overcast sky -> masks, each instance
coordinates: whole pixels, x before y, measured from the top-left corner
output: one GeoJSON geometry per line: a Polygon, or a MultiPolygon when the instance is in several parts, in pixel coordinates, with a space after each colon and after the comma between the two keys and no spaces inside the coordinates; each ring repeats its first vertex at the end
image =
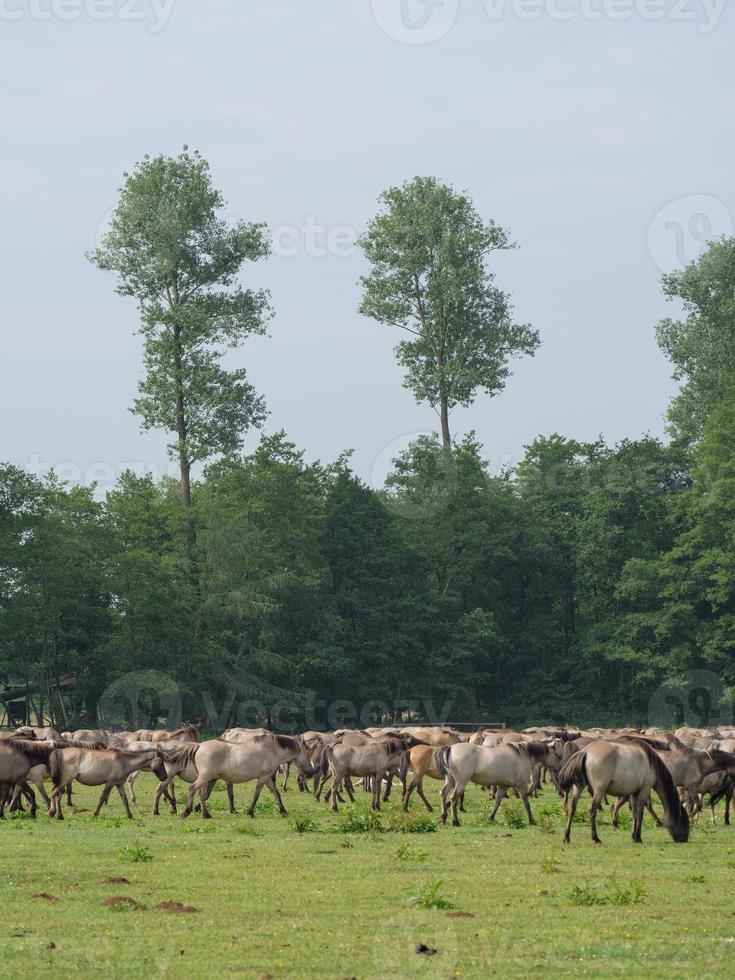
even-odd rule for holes
{"type": "Polygon", "coordinates": [[[105,478],[126,466],[161,472],[167,465],[163,434],[143,433],[128,409],[135,394],[141,363],[135,305],[115,295],[114,281],[84,260],[115,201],[122,172],[146,153],[176,153],[185,142],[205,155],[232,215],[265,222],[275,231],[275,256],[245,271],[245,283],[270,288],[276,313],[269,338],[251,340],[228,361],[245,367],[270,408],[269,431],[283,427],[310,458],[330,459],[354,447],[356,468],[365,479],[379,483],[391,457],[412,435],[437,428],[432,409],[414,404],[391,353],[398,336],[357,314],[362,260],[350,243],[375,211],[378,192],[417,174],[436,176],[471,194],[481,214],[509,227],[520,249],[493,259],[499,285],[512,293],[518,317],[539,329],[543,346],[535,358],[518,361],[505,393],[453,414],[454,432],[475,428],[493,465],[518,460],[523,446],[540,433],[613,440],[664,431],[664,412],[675,385],[654,340],[654,323],[672,310],[660,295],[660,272],[697,256],[703,238],[733,231],[733,141],[735,11],[714,0],[436,0],[343,0],[278,3],[266,0],[0,0],[2,256],[1,458],[37,469],[51,463],[68,476],[105,478]]]}

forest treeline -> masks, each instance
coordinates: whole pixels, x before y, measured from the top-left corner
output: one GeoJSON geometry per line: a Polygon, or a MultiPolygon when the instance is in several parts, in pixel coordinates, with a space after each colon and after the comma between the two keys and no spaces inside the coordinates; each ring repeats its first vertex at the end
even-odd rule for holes
{"type": "Polygon", "coordinates": [[[219,362],[222,350],[263,329],[270,316],[269,296],[236,285],[242,262],[268,254],[262,226],[225,226],[205,161],[185,151],[179,158],[146,159],[126,180],[107,243],[92,259],[118,275],[119,291],[139,299],[145,371],[135,408],[145,424],[173,432],[171,452],[182,468],[180,481],[125,474],[101,501],[92,489],[35,477],[13,465],[0,466],[0,687],[32,684],[43,709],[62,723],[92,722],[103,694],[131,673],[153,671],[172,680],[186,718],[207,722],[207,705],[216,706],[219,721],[267,721],[274,704],[291,706],[291,717],[318,724],[312,707],[345,702],[384,718],[400,711],[509,723],[637,723],[646,720],[651,695],[662,683],[684,671],[706,668],[735,686],[735,240],[713,241],[696,263],[663,278],[664,293],[684,307],[681,317],[657,324],[657,338],[682,385],[669,410],[670,438],[665,442],[647,436],[611,446],[556,435],[536,438],[514,470],[492,475],[473,433],[454,438],[449,425],[452,406],[503,390],[510,356],[533,353],[540,339],[529,325],[515,325],[507,299],[484,269],[488,252],[511,243],[501,228],[480,222],[467,198],[427,178],[390,190],[362,242],[371,269],[362,282],[362,312],[408,333],[396,351],[414,395],[437,409],[437,436],[420,438],[395,460],[384,489],[369,488],[353,473],[348,453],[331,463],[310,462],[283,432],[263,436],[253,453],[243,452],[243,435],[265,418],[265,405],[240,372],[226,372],[219,362]]]}

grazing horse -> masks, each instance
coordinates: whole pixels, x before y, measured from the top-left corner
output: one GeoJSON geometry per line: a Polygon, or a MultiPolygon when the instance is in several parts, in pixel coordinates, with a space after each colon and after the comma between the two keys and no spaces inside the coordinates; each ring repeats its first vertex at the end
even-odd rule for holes
{"type": "Polygon", "coordinates": [[[98,816],[102,806],[106,804],[113,787],[117,789],[122,801],[128,819],[132,817],[124,787],[125,781],[130,774],[138,769],[149,767],[159,779],[164,779],[166,774],[158,748],[137,752],[127,752],[117,749],[75,748],[59,748],[50,755],[48,766],[54,786],[51,796],[50,816],[56,815],[59,820],[63,820],[61,797],[64,790],[74,779],[87,786],[104,786],[99,801],[93,815],[98,816]]]}
{"type": "Polygon", "coordinates": [[[16,737],[24,739],[53,740],[59,740],[61,736],[52,726],[43,727],[21,726],[15,732],[16,737]]]}
{"type": "Polygon", "coordinates": [[[667,767],[657,753],[642,739],[595,740],[572,756],[562,769],[559,776],[559,783],[562,793],[574,788],[563,843],[569,844],[572,823],[578,800],[586,788],[591,792],[590,821],[592,840],[596,843],[601,843],[596,826],[596,816],[607,792],[620,797],[629,797],[633,814],[632,840],[640,844],[644,805],[653,788],[659,796],[664,808],[664,823],[675,842],[687,842],[689,835],[689,818],[679,798],[674,781],[667,767]]]}
{"type": "Polygon", "coordinates": [[[161,730],[149,730],[141,729],[129,734],[132,736],[131,741],[142,741],[155,743],[170,740],[198,742],[199,733],[198,730],[193,724],[186,724],[173,731],[161,730]]]}
{"type": "Polygon", "coordinates": [[[543,764],[554,770],[558,769],[558,764],[549,744],[533,741],[509,742],[493,747],[477,744],[461,743],[439,750],[435,757],[436,767],[445,780],[440,796],[441,802],[441,823],[446,823],[448,808],[447,803],[451,792],[452,826],[460,826],[457,814],[458,804],[468,783],[473,782],[485,787],[496,786],[497,790],[494,807],[490,815],[490,821],[494,820],[499,807],[509,788],[514,788],[523,802],[529,823],[535,824],[529,802],[529,787],[535,766],[543,764]]]}
{"type": "Polygon", "coordinates": [[[0,819],[4,819],[4,809],[9,787],[16,786],[28,791],[32,818],[36,815],[35,797],[27,786],[28,777],[34,767],[47,764],[55,749],[54,742],[40,743],[36,740],[27,740],[11,738],[0,740],[0,783],[5,784],[5,790],[0,797],[0,819]]]}
{"type": "Polygon", "coordinates": [[[247,782],[256,779],[257,783],[248,813],[249,817],[254,817],[256,804],[263,787],[268,786],[275,798],[282,814],[287,813],[275,783],[274,775],[282,764],[293,762],[307,777],[314,774],[307,748],[300,738],[290,736],[266,734],[254,738],[244,743],[233,743],[218,739],[203,742],[199,744],[194,760],[198,775],[189,792],[187,805],[181,817],[187,817],[192,812],[194,797],[199,794],[202,818],[211,818],[206,806],[207,799],[216,780],[221,779],[230,784],[247,782]]]}
{"type": "Polygon", "coordinates": [[[400,767],[403,754],[413,747],[424,743],[405,732],[392,736],[369,737],[361,744],[357,744],[346,736],[325,749],[322,764],[322,773],[329,772],[332,778],[332,786],[329,795],[332,812],[338,812],[337,802],[338,794],[343,782],[350,798],[354,803],[354,796],[346,778],[350,776],[370,777],[372,781],[372,808],[379,811],[382,780],[386,772],[400,767]]]}

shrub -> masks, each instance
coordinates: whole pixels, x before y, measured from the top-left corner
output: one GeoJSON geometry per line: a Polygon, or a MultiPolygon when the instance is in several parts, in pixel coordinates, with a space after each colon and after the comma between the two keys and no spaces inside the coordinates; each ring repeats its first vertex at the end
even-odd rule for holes
{"type": "Polygon", "coordinates": [[[635,879],[627,886],[621,886],[614,878],[608,883],[607,894],[607,899],[611,905],[620,906],[624,906],[634,904],[641,904],[644,900],[646,894],[644,886],[639,880],[635,879]]]}
{"type": "Polygon", "coordinates": [[[293,817],[290,822],[292,830],[300,834],[318,831],[318,824],[312,816],[308,815],[293,817]]]}
{"type": "Polygon", "coordinates": [[[380,815],[363,803],[354,803],[343,807],[339,814],[337,830],[342,833],[366,833],[375,834],[383,832],[383,828],[380,815]]]}
{"type": "Polygon", "coordinates": [[[502,802],[497,819],[501,825],[510,829],[520,830],[526,828],[527,824],[527,819],[524,808],[519,801],[512,801],[507,799],[502,802]]]}
{"type": "Polygon", "coordinates": [[[591,886],[586,882],[574,885],[568,894],[569,900],[573,905],[584,906],[591,906],[604,905],[607,901],[606,897],[599,893],[599,886],[591,886]]]}
{"type": "Polygon", "coordinates": [[[451,902],[439,894],[439,890],[443,882],[440,879],[432,884],[427,884],[414,895],[410,897],[409,904],[428,909],[451,909],[454,907],[451,902]]]}
{"type": "Polygon", "coordinates": [[[429,833],[436,832],[438,828],[437,822],[430,814],[422,812],[410,813],[405,813],[401,811],[393,811],[389,817],[389,825],[388,829],[392,832],[411,833],[429,833]]]}
{"type": "Polygon", "coordinates": [[[153,855],[149,849],[144,846],[131,845],[127,845],[120,851],[119,856],[121,861],[132,863],[151,862],[153,859],[153,855]]]}
{"type": "Polygon", "coordinates": [[[553,849],[541,862],[541,868],[542,872],[550,874],[559,872],[561,869],[561,865],[557,859],[556,853],[553,849]]]}

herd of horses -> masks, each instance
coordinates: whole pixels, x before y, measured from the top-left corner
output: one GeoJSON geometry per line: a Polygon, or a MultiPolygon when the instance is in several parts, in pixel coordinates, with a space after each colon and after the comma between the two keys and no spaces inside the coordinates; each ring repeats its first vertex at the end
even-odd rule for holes
{"type": "Polygon", "coordinates": [[[434,809],[426,795],[427,779],[441,782],[439,821],[459,826],[466,788],[470,782],[487,789],[492,799],[491,822],[509,792],[521,798],[529,824],[535,823],[530,802],[547,780],[564,800],[567,818],[563,842],[568,843],[578,802],[586,791],[590,794],[589,818],[592,840],[598,844],[597,815],[608,802],[615,826],[626,803],[632,812],[632,841],[640,843],[644,810],[678,842],[688,841],[690,818],[700,815],[706,799],[715,822],[715,805],[724,799],[727,825],[735,787],[735,729],[681,728],[672,733],[660,729],[545,727],[520,730],[481,730],[470,735],[447,728],[413,726],[281,735],[264,729],[230,728],[217,738],[201,741],[194,725],[184,725],[175,731],[155,730],[112,732],[100,729],[58,733],[55,729],[26,727],[0,733],[0,820],[6,809],[24,809],[24,800],[35,818],[37,789],[50,816],[63,820],[63,796],[70,805],[73,782],[102,789],[94,815],[98,815],[116,788],[128,817],[132,817],[126,786],[135,805],[135,780],[142,771],[151,772],[158,779],[152,812],[158,814],[162,798],[176,814],[175,778],[190,785],[183,818],[197,807],[205,820],[211,816],[206,803],[217,780],[226,784],[230,812],[235,812],[234,785],[253,781],[256,787],[247,812],[252,818],[262,789],[267,786],[283,815],[286,811],[276,778],[283,773],[285,787],[293,767],[300,791],[311,792],[337,812],[345,797],[354,802],[357,780],[370,793],[374,810],[389,798],[395,780],[401,783],[403,809],[407,811],[415,792],[430,813],[434,809]],[[653,792],[662,806],[662,817],[654,809],[653,792]]]}

